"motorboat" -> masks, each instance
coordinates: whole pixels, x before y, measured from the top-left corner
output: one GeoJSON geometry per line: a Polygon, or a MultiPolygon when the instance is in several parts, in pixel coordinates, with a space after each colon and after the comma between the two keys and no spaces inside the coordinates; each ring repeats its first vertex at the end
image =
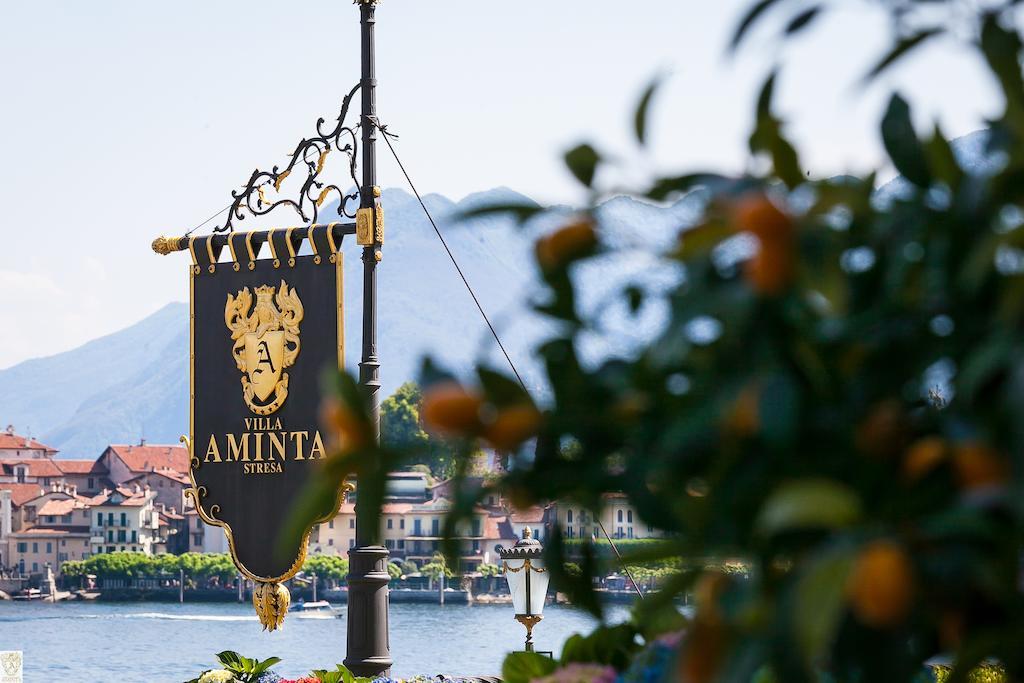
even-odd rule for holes
{"type": "Polygon", "coordinates": [[[343,616],[343,610],[326,601],[312,601],[308,602],[300,601],[291,606],[290,611],[295,612],[299,618],[318,618],[322,619],[339,618],[343,616]]]}

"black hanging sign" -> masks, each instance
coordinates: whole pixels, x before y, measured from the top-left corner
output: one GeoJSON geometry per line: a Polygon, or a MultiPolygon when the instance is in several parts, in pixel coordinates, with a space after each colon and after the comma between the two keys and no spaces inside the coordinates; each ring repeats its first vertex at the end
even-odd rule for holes
{"type": "MultiPolygon", "coordinates": [[[[294,576],[304,564],[309,532],[292,541],[293,550],[284,558],[278,550],[291,507],[326,455],[325,436],[318,423],[323,372],[343,365],[343,270],[333,225],[255,233],[232,233],[227,241],[233,260],[218,264],[214,237],[191,238],[191,365],[190,436],[192,495],[203,521],[224,528],[236,568],[255,582],[254,603],[265,629],[279,626],[287,609],[288,591],[278,584],[294,576]],[[296,256],[301,241],[310,240],[314,255],[296,256]],[[272,259],[256,259],[263,242],[268,242],[272,259]]],[[[319,522],[335,516],[340,499],[320,513],[319,522]]]]}

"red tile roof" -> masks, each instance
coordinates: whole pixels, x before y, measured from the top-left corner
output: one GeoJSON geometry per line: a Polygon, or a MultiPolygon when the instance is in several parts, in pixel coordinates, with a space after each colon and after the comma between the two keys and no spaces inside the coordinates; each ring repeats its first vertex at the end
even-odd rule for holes
{"type": "Polygon", "coordinates": [[[59,467],[51,460],[47,458],[40,459],[6,460],[0,462],[0,471],[9,476],[13,475],[15,466],[23,466],[27,467],[27,475],[34,477],[60,477],[63,473],[59,467]]]}
{"type": "Polygon", "coordinates": [[[11,491],[12,504],[15,506],[20,506],[29,501],[39,496],[43,492],[43,488],[38,484],[0,483],[0,490],[7,490],[11,491]]]}
{"type": "Polygon", "coordinates": [[[52,453],[56,453],[56,450],[33,439],[16,434],[11,431],[0,432],[0,450],[7,449],[19,449],[42,450],[52,453]]]}
{"type": "Polygon", "coordinates": [[[546,511],[544,507],[536,506],[525,510],[517,510],[512,512],[509,519],[514,523],[539,523],[544,521],[546,511]]]}
{"type": "Polygon", "coordinates": [[[187,473],[189,466],[189,459],[187,451],[184,447],[176,446],[154,446],[111,445],[107,448],[115,455],[120,458],[129,469],[134,472],[143,472],[169,469],[182,473],[187,473]]]}
{"type": "Polygon", "coordinates": [[[100,476],[104,476],[108,474],[108,470],[104,467],[99,459],[95,460],[71,460],[57,459],[53,461],[61,470],[64,474],[92,474],[100,476]]]}
{"type": "Polygon", "coordinates": [[[159,475],[184,485],[191,486],[191,481],[187,475],[170,469],[162,469],[154,471],[141,473],[127,480],[125,484],[131,483],[144,478],[149,475],[159,475]]]}
{"type": "Polygon", "coordinates": [[[37,517],[42,516],[60,516],[69,514],[75,509],[81,509],[86,507],[84,500],[74,499],[52,499],[45,502],[36,512],[37,517]]]}

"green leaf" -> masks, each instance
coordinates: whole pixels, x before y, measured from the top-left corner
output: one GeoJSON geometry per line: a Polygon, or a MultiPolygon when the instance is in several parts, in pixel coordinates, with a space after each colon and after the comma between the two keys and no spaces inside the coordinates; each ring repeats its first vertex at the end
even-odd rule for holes
{"type": "Polygon", "coordinates": [[[225,668],[233,672],[240,673],[244,671],[243,666],[243,662],[244,658],[236,652],[232,651],[222,651],[215,656],[225,668]]]}
{"type": "Polygon", "coordinates": [[[845,605],[845,584],[853,564],[854,554],[853,549],[831,550],[814,559],[799,580],[795,588],[794,622],[795,636],[808,669],[813,670],[821,661],[836,636],[845,605]]]}
{"type": "Polygon", "coordinates": [[[1001,27],[997,16],[988,14],[983,23],[980,42],[982,51],[990,68],[998,80],[1006,100],[1006,119],[1019,135],[1024,134],[1024,86],[1019,59],[1022,45],[1019,34],[1001,27]]]}
{"type": "Polygon", "coordinates": [[[775,173],[791,190],[803,183],[804,179],[795,149],[782,134],[782,121],[773,114],[771,108],[777,72],[773,72],[767,79],[763,86],[758,99],[755,128],[749,139],[749,147],[753,154],[766,153],[772,160],[775,173]]]}
{"type": "Polygon", "coordinates": [[[591,187],[593,182],[597,167],[601,160],[600,156],[590,144],[582,144],[566,152],[564,157],[565,163],[574,176],[585,186],[591,187]]]}
{"type": "Polygon", "coordinates": [[[633,655],[641,647],[636,643],[637,631],[633,624],[625,623],[614,626],[601,626],[587,636],[576,634],[569,638],[563,647],[560,663],[564,665],[571,662],[594,663],[610,665],[619,670],[626,669],[633,655]]]}
{"type": "Polygon", "coordinates": [[[785,35],[790,36],[800,32],[812,23],[819,15],[823,8],[820,4],[806,10],[800,13],[789,22],[785,29],[785,35]]]}
{"type": "Polygon", "coordinates": [[[686,193],[698,187],[708,187],[713,190],[736,182],[734,180],[720,174],[700,172],[696,173],[658,179],[645,194],[646,197],[659,201],[665,200],[673,195],[686,193]]]}
{"type": "Polygon", "coordinates": [[[921,31],[898,41],[888,53],[863,77],[862,82],[868,82],[876,77],[901,58],[927,40],[944,32],[943,28],[933,29],[935,28],[921,31]]]}
{"type": "Polygon", "coordinates": [[[687,230],[682,234],[680,243],[672,255],[683,261],[690,261],[704,257],[722,242],[735,234],[735,229],[731,224],[723,220],[712,220],[687,230]]]}
{"type": "Polygon", "coordinates": [[[757,21],[777,0],[759,0],[746,13],[739,24],[730,42],[729,48],[732,52],[736,49],[747,33],[757,21]]]}
{"type": "Polygon", "coordinates": [[[640,99],[634,115],[634,127],[637,140],[642,145],[646,144],[647,121],[649,108],[654,95],[661,84],[662,79],[659,75],[648,85],[640,99]]]}
{"type": "Polygon", "coordinates": [[[549,657],[535,653],[527,652],[514,652],[505,657],[502,667],[502,678],[505,683],[529,683],[534,679],[549,675],[555,671],[557,667],[556,661],[549,657]]]}
{"type": "Polygon", "coordinates": [[[834,480],[811,478],[784,483],[772,492],[763,505],[756,524],[757,530],[764,535],[770,536],[783,532],[802,529],[847,527],[862,517],[862,505],[860,499],[852,489],[834,480]]]}
{"type": "Polygon", "coordinates": [[[525,222],[546,210],[538,204],[530,202],[528,203],[503,203],[476,207],[463,211],[457,212],[454,216],[455,221],[466,221],[474,218],[487,216],[511,214],[521,223],[525,222]]]}
{"type": "Polygon", "coordinates": [[[884,145],[896,169],[910,182],[922,188],[927,188],[931,182],[931,176],[922,144],[917,137],[912,124],[909,106],[905,100],[897,94],[892,96],[882,122],[881,131],[884,145]]]}
{"type": "Polygon", "coordinates": [[[937,122],[932,137],[925,145],[925,150],[929,166],[936,178],[947,184],[951,189],[955,189],[963,174],[950,144],[943,134],[937,122]]]}

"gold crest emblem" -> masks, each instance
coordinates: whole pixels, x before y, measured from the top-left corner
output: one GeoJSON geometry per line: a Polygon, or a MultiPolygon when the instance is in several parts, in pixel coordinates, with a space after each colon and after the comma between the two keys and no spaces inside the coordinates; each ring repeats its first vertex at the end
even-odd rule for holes
{"type": "Polygon", "coordinates": [[[295,362],[300,349],[299,326],[303,318],[303,306],[294,288],[290,289],[282,279],[279,287],[262,286],[255,289],[255,305],[248,286],[234,295],[228,295],[225,311],[225,321],[233,342],[232,354],[242,375],[243,397],[249,408],[258,415],[268,415],[279,409],[287,397],[289,375],[284,371],[295,362]]]}
{"type": "Polygon", "coordinates": [[[0,654],[0,665],[7,676],[20,676],[17,680],[21,680],[20,675],[22,672],[22,651],[7,651],[0,654]]]}

